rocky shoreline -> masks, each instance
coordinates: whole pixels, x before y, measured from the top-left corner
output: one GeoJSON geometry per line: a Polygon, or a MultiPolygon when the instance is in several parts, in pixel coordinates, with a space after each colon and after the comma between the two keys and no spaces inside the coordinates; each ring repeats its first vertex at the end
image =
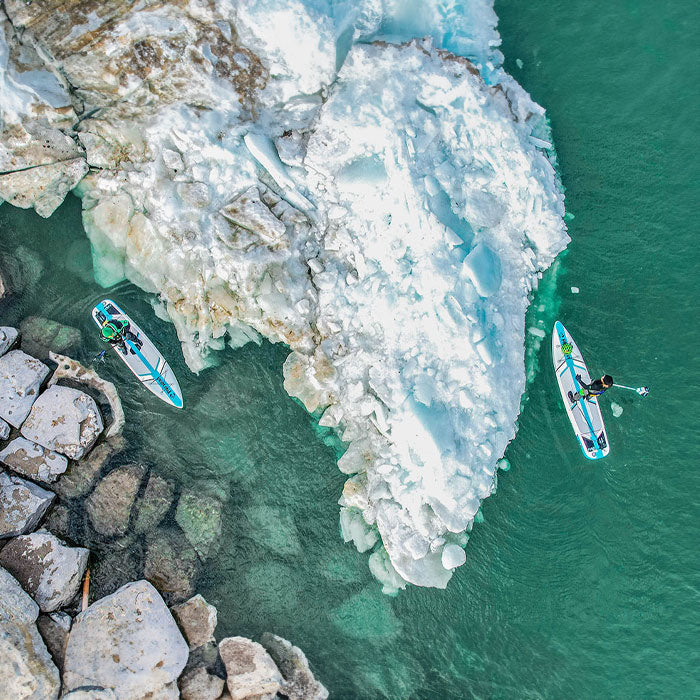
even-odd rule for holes
{"type": "Polygon", "coordinates": [[[61,697],[84,700],[184,699],[189,700],[264,699],[323,700],[329,693],[314,677],[304,653],[283,638],[266,632],[259,643],[240,636],[216,640],[217,611],[194,591],[200,569],[216,551],[221,532],[221,518],[228,494],[215,492],[204,483],[182,488],[150,466],[125,461],[123,437],[124,415],[114,386],[71,358],[57,353],[76,330],[36,316],[20,325],[22,330],[0,327],[0,683],[9,697],[42,700],[61,697]],[[47,347],[35,339],[51,337],[47,347]]]}

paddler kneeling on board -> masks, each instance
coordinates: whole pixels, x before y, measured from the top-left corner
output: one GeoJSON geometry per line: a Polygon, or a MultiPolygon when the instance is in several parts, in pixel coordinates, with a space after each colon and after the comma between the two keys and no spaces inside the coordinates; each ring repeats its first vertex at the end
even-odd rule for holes
{"type": "Polygon", "coordinates": [[[573,403],[583,398],[589,400],[593,397],[602,395],[606,391],[613,386],[613,380],[612,376],[606,374],[587,385],[582,379],[580,375],[575,375],[581,387],[577,396],[570,391],[568,393],[569,400],[573,403]]]}
{"type": "Polygon", "coordinates": [[[101,329],[101,339],[121,351],[123,355],[128,355],[128,348],[125,341],[130,340],[139,350],[142,346],[142,341],[133,333],[129,329],[129,322],[122,319],[114,319],[104,323],[101,329]]]}

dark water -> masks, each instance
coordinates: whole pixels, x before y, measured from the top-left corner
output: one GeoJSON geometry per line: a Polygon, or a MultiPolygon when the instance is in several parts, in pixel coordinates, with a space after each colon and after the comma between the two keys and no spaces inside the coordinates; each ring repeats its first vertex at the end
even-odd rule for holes
{"type": "MultiPolygon", "coordinates": [[[[485,524],[476,526],[467,549],[468,560],[445,591],[410,588],[394,599],[383,596],[367,570],[366,559],[339,539],[337,502],[345,478],[334,465],[339,443],[283,392],[281,369],[287,350],[267,343],[224,353],[221,366],[193,377],[183,365],[173,327],[156,319],[143,292],[125,283],[108,293],[125,304],[162,348],[180,379],[188,410],[177,413],[139,389],[116,360],[102,369],[122,389],[133,452],[184,482],[208,482],[229,495],[220,550],[210,563],[199,588],[219,610],[218,636],[275,631],[303,648],[334,698],[696,698],[700,693],[698,662],[699,604],[697,430],[700,383],[696,354],[700,333],[695,313],[698,296],[697,229],[700,174],[693,148],[700,115],[697,86],[700,16],[695,3],[516,1],[496,3],[508,69],[548,109],[566,188],[573,241],[557,275],[559,315],[582,346],[592,371],[609,372],[619,381],[653,388],[647,400],[621,390],[603,401],[612,454],[596,465],[583,459],[558,400],[547,339],[538,354],[541,370],[530,386],[517,437],[506,453],[514,468],[500,475],[498,494],[484,503],[485,524]],[[619,419],[609,412],[612,399],[624,409],[619,419]]],[[[89,317],[90,306],[106,294],[90,278],[89,249],[81,226],[79,202],[71,196],[50,220],[4,206],[0,208],[0,252],[34,256],[35,282],[14,305],[2,309],[5,324],[39,311],[84,331],[83,360],[101,350],[89,317]]],[[[549,293],[534,303],[554,304],[549,293]]]]}

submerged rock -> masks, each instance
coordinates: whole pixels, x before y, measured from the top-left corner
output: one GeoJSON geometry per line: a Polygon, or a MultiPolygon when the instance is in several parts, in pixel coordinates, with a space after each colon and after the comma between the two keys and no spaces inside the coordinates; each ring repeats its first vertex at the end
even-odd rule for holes
{"type": "Polygon", "coordinates": [[[64,504],[59,502],[51,509],[43,524],[43,527],[58,537],[64,539],[74,539],[75,535],[71,527],[71,510],[64,504]]]}
{"type": "Polygon", "coordinates": [[[67,469],[68,463],[66,457],[22,437],[18,437],[8,444],[0,453],[0,461],[13,471],[34,480],[46,483],[52,483],[67,469]]]}
{"type": "Polygon", "coordinates": [[[0,686],[2,697],[14,700],[55,700],[58,696],[60,688],[60,680],[59,673],[37,629],[35,622],[39,614],[39,607],[27,594],[13,576],[0,567],[0,686]]]}
{"type": "Polygon", "coordinates": [[[91,566],[91,596],[93,600],[112,594],[119,588],[128,583],[143,578],[143,560],[144,548],[142,542],[130,534],[123,538],[111,541],[107,544],[102,543],[95,549],[94,560],[91,566]]]}
{"type": "Polygon", "coordinates": [[[123,448],[123,441],[119,439],[105,441],[99,444],[86,456],[75,462],[71,462],[67,470],[51,488],[62,498],[69,499],[79,498],[86,495],[93,487],[102,471],[112,456],[123,448]]]}
{"type": "Polygon", "coordinates": [[[135,499],[146,473],[146,467],[139,464],[129,464],[117,468],[109,472],[97,485],[86,501],[86,509],[93,527],[99,533],[107,537],[122,536],[127,532],[135,499]]]}
{"type": "Polygon", "coordinates": [[[211,553],[217,549],[220,543],[223,503],[216,492],[204,485],[196,487],[183,489],[176,508],[175,519],[182,529],[187,539],[194,548],[202,560],[206,560],[211,553]]]}
{"type": "Polygon", "coordinates": [[[54,499],[56,495],[29,481],[0,472],[0,539],[21,535],[30,532],[36,528],[54,499]]]}
{"type": "Polygon", "coordinates": [[[79,547],[71,547],[47,531],[40,531],[13,538],[0,552],[0,564],[14,576],[34,599],[43,612],[52,612],[68,604],[78,593],[88,560],[89,550],[79,547]]]}
{"type": "Polygon", "coordinates": [[[95,401],[88,395],[78,390],[63,386],[51,386],[38,398],[21,430],[23,436],[47,448],[60,452],[73,459],[79,459],[93,446],[103,429],[103,422],[95,401]]]}
{"type": "Polygon", "coordinates": [[[326,700],[329,694],[327,689],[319,682],[315,678],[309,666],[308,660],[302,650],[281,637],[270,633],[265,633],[262,637],[262,644],[268,652],[283,675],[284,681],[280,692],[291,700],[326,700]]]}
{"type": "Polygon", "coordinates": [[[43,381],[49,372],[49,368],[38,360],[19,350],[13,350],[0,357],[0,416],[15,428],[19,428],[29,414],[32,407],[39,396],[39,389],[43,381]]]}
{"type": "Polygon", "coordinates": [[[59,671],[63,669],[66,647],[72,622],[72,618],[67,614],[63,612],[55,612],[47,614],[45,613],[40,614],[37,620],[37,627],[59,671]]]}
{"type": "Polygon", "coordinates": [[[175,490],[173,482],[165,479],[151,470],[145,490],[138,504],[138,511],[133,528],[136,533],[146,533],[157,527],[172,505],[175,490]]]}
{"type": "Polygon", "coordinates": [[[258,697],[271,698],[282,688],[284,680],[279,670],[270,656],[261,645],[249,639],[238,636],[223,639],[219,645],[219,653],[226,669],[227,677],[226,681],[228,690],[233,700],[253,699],[258,697]]]}
{"type": "Polygon", "coordinates": [[[66,649],[63,679],[65,690],[73,690],[87,685],[113,689],[119,700],[140,700],[145,697],[177,697],[177,687],[173,696],[173,686],[187,662],[188,647],[175,622],[158,592],[147,581],[138,581],[124,586],[113,594],[95,602],[75,618],[66,649]]]}
{"type": "Polygon", "coordinates": [[[147,538],[144,572],[145,578],[156,586],[170,603],[177,603],[183,601],[192,596],[200,567],[199,560],[195,551],[186,540],[181,531],[173,529],[159,529],[152,536],[147,538]]]}
{"type": "MultiPolygon", "coordinates": [[[[4,327],[0,327],[0,356],[4,355],[12,346],[15,342],[18,336],[18,332],[16,328],[2,326],[4,327]]],[[[0,300],[2,297],[2,280],[0,276],[0,300]]]]}
{"type": "Polygon", "coordinates": [[[72,353],[78,350],[82,341],[82,336],[78,329],[65,325],[53,320],[37,316],[28,316],[20,325],[22,350],[33,356],[43,360],[49,359],[50,351],[61,353],[72,353]]]}
{"type": "Polygon", "coordinates": [[[212,605],[208,604],[204,598],[198,594],[183,603],[173,606],[171,611],[186,639],[191,650],[214,640],[214,633],[217,623],[217,609],[212,605]]]}

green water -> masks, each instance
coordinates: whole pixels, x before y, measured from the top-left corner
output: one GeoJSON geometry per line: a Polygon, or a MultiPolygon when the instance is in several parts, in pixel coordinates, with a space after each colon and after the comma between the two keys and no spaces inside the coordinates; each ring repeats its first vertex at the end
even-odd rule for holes
{"type": "MultiPolygon", "coordinates": [[[[696,3],[517,1],[496,3],[508,68],[549,112],[566,188],[573,241],[558,274],[559,315],[584,348],[591,371],[608,371],[625,384],[650,384],[653,393],[646,400],[621,390],[603,402],[612,447],[610,458],[594,465],[582,457],[557,398],[546,341],[538,354],[542,369],[529,387],[518,436],[506,453],[514,468],[500,475],[498,493],[484,504],[485,523],[476,527],[467,549],[468,560],[445,591],[410,588],[394,599],[383,596],[367,571],[367,559],[339,539],[337,502],[345,477],[335,468],[336,441],[284,393],[280,376],[286,349],[268,344],[225,353],[221,366],[192,377],[183,365],[172,326],[155,319],[144,294],[128,283],[111,290],[158,340],[180,379],[188,409],[178,414],[139,389],[115,360],[104,365],[104,374],[122,385],[132,452],[185,482],[208,481],[229,494],[222,545],[199,586],[219,611],[218,636],[275,631],[304,648],[320,678],[337,698],[696,698],[700,693],[700,675],[697,664],[699,613],[697,426],[700,380],[695,352],[700,336],[694,308],[698,298],[697,210],[700,199],[700,172],[692,147],[700,113],[697,96],[700,20],[696,3]],[[609,410],[613,399],[625,410],[616,420],[609,410]]],[[[38,280],[17,302],[2,309],[5,323],[39,312],[80,328],[84,332],[83,360],[102,349],[93,335],[88,310],[104,293],[89,277],[89,250],[80,223],[79,202],[71,197],[50,220],[4,206],[0,208],[0,253],[15,252],[20,244],[41,258],[38,280]]]]}

